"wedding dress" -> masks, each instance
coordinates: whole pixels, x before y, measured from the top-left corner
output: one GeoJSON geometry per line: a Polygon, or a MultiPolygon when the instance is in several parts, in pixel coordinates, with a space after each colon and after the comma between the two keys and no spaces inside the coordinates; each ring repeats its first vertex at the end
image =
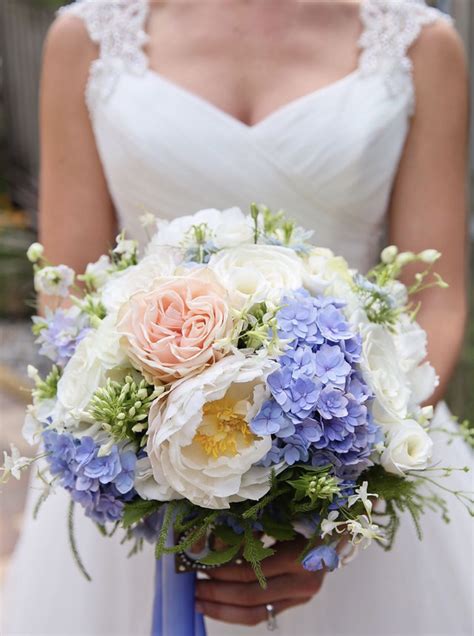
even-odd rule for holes
{"type": "MultiPolygon", "coordinates": [[[[102,162],[121,226],[133,237],[145,239],[138,217],[145,211],[167,219],[209,207],[224,208],[236,205],[247,211],[251,201],[263,202],[275,209],[284,208],[294,219],[315,230],[314,241],[343,255],[363,272],[376,261],[384,233],[390,193],[410,123],[415,97],[408,50],[424,27],[444,17],[418,0],[362,0],[360,12],[362,27],[358,68],[344,78],[285,105],[251,127],[150,69],[144,51],[149,0],[81,0],[65,10],[84,20],[91,38],[99,45],[100,55],[92,67],[86,97],[102,162]]],[[[452,525],[448,526],[432,514],[425,521],[425,542],[419,543],[410,519],[404,519],[394,550],[387,554],[375,545],[361,553],[352,563],[327,576],[322,590],[312,602],[278,616],[279,634],[304,636],[457,635],[472,633],[472,537],[469,518],[460,505],[451,504],[452,525]]],[[[134,636],[150,633],[154,562],[152,546],[128,560],[118,538],[104,539],[90,521],[77,511],[77,545],[94,581],[86,582],[76,567],[67,542],[66,521],[67,496],[61,492],[49,498],[35,521],[30,516],[40,490],[33,482],[25,516],[25,526],[10,568],[4,595],[6,617],[2,634],[67,635],[96,636],[108,634],[134,636]]],[[[436,445],[444,465],[463,466],[472,462],[469,452],[460,442],[449,445],[441,438],[436,445]]],[[[207,621],[209,636],[267,634],[265,625],[253,629],[207,621]]],[[[460,473],[450,480],[450,487],[472,488],[470,477],[460,473]]],[[[449,413],[441,405],[436,418],[449,422],[449,413]]]]}

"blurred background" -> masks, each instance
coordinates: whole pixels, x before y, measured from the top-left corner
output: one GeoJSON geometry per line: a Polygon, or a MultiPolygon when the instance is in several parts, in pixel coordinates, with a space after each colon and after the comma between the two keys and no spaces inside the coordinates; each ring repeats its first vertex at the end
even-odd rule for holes
{"type": "MultiPolygon", "coordinates": [[[[36,359],[29,321],[33,300],[32,273],[31,266],[24,255],[28,245],[36,239],[37,222],[38,131],[37,116],[38,92],[42,46],[45,35],[57,9],[66,2],[58,0],[0,0],[0,424],[0,454],[12,441],[28,455],[21,437],[23,412],[29,397],[26,367],[29,362],[40,368],[42,362],[36,359]]],[[[469,291],[471,316],[462,357],[448,396],[449,405],[462,418],[474,419],[474,250],[471,250],[470,262],[471,280],[469,291]]],[[[27,479],[19,481],[12,480],[2,496],[0,504],[0,581],[20,529],[27,479]]],[[[474,67],[474,2],[470,0],[439,0],[430,3],[453,16],[466,45],[472,69],[474,67]]],[[[469,236],[471,247],[474,241],[474,162],[471,158],[469,178],[471,201],[469,236]]],[[[474,136],[471,132],[471,157],[474,158],[474,136]]]]}

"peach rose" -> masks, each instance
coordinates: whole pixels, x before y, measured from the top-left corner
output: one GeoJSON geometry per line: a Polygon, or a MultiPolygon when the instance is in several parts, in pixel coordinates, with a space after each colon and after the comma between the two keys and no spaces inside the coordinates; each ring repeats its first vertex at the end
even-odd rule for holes
{"type": "Polygon", "coordinates": [[[213,273],[207,269],[198,269],[185,276],[176,276],[155,280],[151,291],[135,293],[120,310],[117,328],[122,335],[121,342],[134,366],[141,371],[149,382],[156,383],[172,381],[186,376],[217,360],[223,354],[213,347],[217,340],[227,335],[231,327],[231,321],[224,288],[219,285],[213,273]]]}

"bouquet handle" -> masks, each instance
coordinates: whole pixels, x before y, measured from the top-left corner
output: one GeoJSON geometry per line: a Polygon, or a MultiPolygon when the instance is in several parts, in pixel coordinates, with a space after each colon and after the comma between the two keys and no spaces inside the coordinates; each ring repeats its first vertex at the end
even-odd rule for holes
{"type": "Polygon", "coordinates": [[[155,593],[154,598],[151,636],[206,636],[206,631],[203,616],[195,611],[195,588],[196,576],[195,572],[183,573],[176,572],[174,555],[165,555],[156,561],[155,584],[155,593]]]}

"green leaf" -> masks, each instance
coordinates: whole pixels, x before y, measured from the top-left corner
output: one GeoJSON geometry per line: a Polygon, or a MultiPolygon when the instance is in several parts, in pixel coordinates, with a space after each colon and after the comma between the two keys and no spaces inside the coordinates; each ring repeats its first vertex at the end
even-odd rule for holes
{"type": "Polygon", "coordinates": [[[244,536],[238,534],[228,526],[224,525],[217,525],[213,531],[214,535],[226,543],[227,545],[232,546],[237,544],[241,545],[244,536]]]}
{"type": "Polygon", "coordinates": [[[162,502],[142,500],[125,504],[122,524],[125,529],[140,521],[144,518],[150,515],[157,510],[163,505],[162,502]]]}
{"type": "Polygon", "coordinates": [[[230,547],[224,550],[212,552],[205,557],[199,560],[199,563],[206,565],[210,565],[219,566],[229,562],[239,553],[241,547],[241,543],[230,546],[230,547]]]}
{"type": "Polygon", "coordinates": [[[269,515],[264,515],[262,519],[262,523],[264,531],[267,535],[272,537],[278,541],[285,541],[294,539],[296,534],[291,524],[277,521],[269,515]]]}
{"type": "Polygon", "coordinates": [[[250,524],[245,527],[245,539],[243,555],[244,559],[249,562],[253,569],[262,588],[267,588],[266,580],[261,567],[261,561],[273,555],[275,551],[270,548],[265,548],[261,540],[253,534],[252,526],[250,524]]]}

